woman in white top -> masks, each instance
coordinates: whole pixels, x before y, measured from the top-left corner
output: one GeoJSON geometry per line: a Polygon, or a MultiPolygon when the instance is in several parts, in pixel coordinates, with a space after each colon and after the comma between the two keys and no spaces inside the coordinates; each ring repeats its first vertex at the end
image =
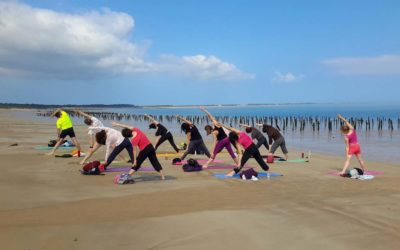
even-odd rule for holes
{"type": "Polygon", "coordinates": [[[109,164],[110,165],[115,158],[125,149],[127,150],[132,164],[134,163],[133,150],[132,144],[129,139],[122,136],[121,132],[112,128],[104,127],[89,127],[90,130],[95,129],[100,129],[100,131],[95,134],[96,142],[93,148],[86,156],[81,162],[81,164],[85,164],[85,163],[93,154],[99,148],[103,145],[107,146],[106,151],[104,166],[105,170],[109,164]]]}
{"type": "MultiPolygon", "coordinates": [[[[100,120],[93,116],[91,116],[88,114],[82,111],[78,110],[74,110],[75,112],[76,113],[85,117],[84,122],[87,125],[94,128],[104,127],[103,123],[100,120]]],[[[93,148],[95,141],[95,135],[96,133],[101,131],[101,129],[89,129],[88,133],[89,137],[89,144],[91,149],[93,148]]]]}

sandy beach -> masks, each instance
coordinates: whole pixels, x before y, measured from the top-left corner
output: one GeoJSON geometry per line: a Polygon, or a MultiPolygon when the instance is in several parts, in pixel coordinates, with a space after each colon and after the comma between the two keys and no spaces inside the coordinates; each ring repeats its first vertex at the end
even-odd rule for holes
{"type": "MultiPolygon", "coordinates": [[[[107,173],[102,176],[83,176],[78,171],[81,167],[78,158],[58,158],[43,155],[46,151],[36,151],[35,146],[45,146],[49,140],[56,136],[55,123],[45,123],[14,118],[11,110],[0,110],[0,155],[1,159],[0,192],[0,239],[1,249],[9,250],[64,249],[400,249],[400,174],[398,165],[367,161],[367,169],[384,172],[369,181],[364,181],[332,176],[327,173],[342,169],[344,158],[332,156],[313,154],[310,163],[270,163],[271,171],[284,175],[254,182],[237,179],[216,179],[213,173],[226,173],[228,170],[206,170],[195,173],[186,173],[178,166],[171,165],[172,157],[160,157],[167,179],[163,182],[156,172],[138,172],[136,183],[131,185],[115,185],[112,180],[117,173],[107,173]],[[19,146],[8,146],[16,142],[19,146]]],[[[85,126],[75,126],[75,132],[84,149],[89,148],[85,126]]],[[[290,141],[287,141],[291,158],[299,158],[301,149],[290,148],[290,141]]],[[[98,150],[92,159],[104,160],[105,148],[98,150]]],[[[223,160],[225,165],[233,163],[227,154],[222,154],[217,157],[223,160]]],[[[166,152],[173,150],[166,142],[159,150],[166,152]]],[[[258,171],[262,171],[253,159],[247,163],[258,171]]],[[[154,131],[145,130],[150,139],[155,142],[154,131]]],[[[207,145],[211,147],[211,138],[206,138],[207,145]]],[[[178,135],[177,142],[183,141],[182,135],[178,135]]],[[[195,157],[199,159],[206,159],[205,155],[195,157]]],[[[353,158],[351,166],[358,166],[353,158]]],[[[143,166],[151,166],[147,160],[143,166]]]]}

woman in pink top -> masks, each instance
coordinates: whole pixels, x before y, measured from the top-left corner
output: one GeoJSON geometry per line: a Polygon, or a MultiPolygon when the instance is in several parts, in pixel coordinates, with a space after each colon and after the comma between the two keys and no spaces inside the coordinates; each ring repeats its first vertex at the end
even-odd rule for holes
{"type": "Polygon", "coordinates": [[[264,171],[268,171],[269,167],[263,159],[258,149],[255,145],[250,137],[246,133],[231,127],[221,124],[222,126],[231,131],[229,134],[229,138],[230,142],[234,145],[237,150],[240,164],[229,173],[228,172],[227,176],[232,176],[240,172],[240,171],[252,155],[264,171]],[[242,151],[240,148],[240,144],[244,148],[244,152],[242,156],[242,151]]]}
{"type": "Polygon", "coordinates": [[[361,151],[360,146],[358,142],[356,132],[353,126],[342,116],[338,114],[338,118],[344,122],[345,124],[340,129],[344,137],[346,148],[346,157],[347,157],[343,168],[340,174],[342,176],[344,176],[347,169],[350,163],[350,161],[353,155],[355,155],[358,160],[363,172],[365,172],[365,167],[364,162],[361,156],[361,151]]]}
{"type": "Polygon", "coordinates": [[[135,160],[132,168],[128,174],[132,176],[139,169],[146,158],[148,158],[155,170],[160,173],[161,179],[165,179],[162,169],[162,167],[157,158],[155,149],[147,137],[142,131],[137,128],[127,125],[114,122],[113,121],[112,125],[124,128],[121,132],[124,137],[128,138],[132,138],[131,141],[133,148],[133,152],[135,160]],[[136,154],[136,147],[139,148],[139,155],[136,154]]]}

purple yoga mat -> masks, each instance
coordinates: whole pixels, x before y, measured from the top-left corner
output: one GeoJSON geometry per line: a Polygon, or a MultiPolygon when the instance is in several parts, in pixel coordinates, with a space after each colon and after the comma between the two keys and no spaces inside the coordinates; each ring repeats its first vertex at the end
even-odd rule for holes
{"type": "MultiPolygon", "coordinates": [[[[130,167],[111,167],[110,169],[110,167],[104,172],[127,172],[132,168],[130,167]]],[[[142,167],[137,171],[142,172],[146,172],[155,171],[154,168],[150,167],[142,167]]]]}
{"type": "MultiPolygon", "coordinates": [[[[368,170],[363,174],[370,175],[379,175],[384,173],[381,171],[368,171],[368,170]]],[[[333,172],[329,172],[328,175],[335,176],[340,176],[340,172],[335,171],[333,172]]]]}

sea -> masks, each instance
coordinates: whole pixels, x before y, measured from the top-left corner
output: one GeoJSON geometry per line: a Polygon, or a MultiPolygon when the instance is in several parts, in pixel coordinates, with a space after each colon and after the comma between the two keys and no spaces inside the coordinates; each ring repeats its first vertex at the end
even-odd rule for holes
{"type": "MultiPolygon", "coordinates": [[[[338,113],[347,118],[365,119],[381,119],[385,121],[382,130],[378,130],[376,124],[374,128],[368,131],[364,127],[357,130],[358,139],[362,149],[362,156],[366,161],[385,162],[400,165],[400,104],[360,104],[349,103],[345,104],[290,104],[268,105],[247,105],[225,106],[214,106],[206,107],[209,112],[216,116],[276,117],[310,117],[322,119],[327,118],[334,119],[338,113]],[[393,129],[389,129],[387,122],[388,118],[393,120],[393,129]]],[[[345,156],[345,146],[343,137],[337,127],[330,131],[324,126],[321,125],[320,131],[313,130],[311,126],[307,126],[303,131],[288,129],[281,131],[285,138],[288,149],[296,149],[298,155],[288,154],[292,159],[300,157],[301,151],[306,155],[310,153],[319,153],[337,156],[345,156]]],[[[200,116],[205,114],[197,107],[154,107],[132,108],[118,108],[84,109],[84,111],[103,112],[110,112],[139,115],[146,114],[158,116],[163,115],[200,116]]],[[[44,122],[55,122],[55,118],[36,116],[35,112],[24,111],[15,113],[16,117],[38,120],[44,122]]],[[[128,123],[140,128],[146,133],[154,133],[154,130],[148,130],[148,122],[130,120],[122,122],[128,123]]],[[[181,133],[178,123],[174,122],[171,123],[164,120],[163,124],[173,133],[181,133]]],[[[212,137],[207,137],[201,127],[206,124],[199,124],[199,128],[203,133],[204,140],[212,140],[212,137]]],[[[83,124],[82,120],[75,117],[72,121],[76,124],[83,124]]],[[[352,165],[357,166],[356,159],[352,159],[352,165]]],[[[110,121],[104,121],[106,126],[110,126],[110,121]]],[[[278,149],[277,154],[281,154],[280,149],[278,149]]],[[[380,166],[370,166],[375,169],[380,166]]]]}

